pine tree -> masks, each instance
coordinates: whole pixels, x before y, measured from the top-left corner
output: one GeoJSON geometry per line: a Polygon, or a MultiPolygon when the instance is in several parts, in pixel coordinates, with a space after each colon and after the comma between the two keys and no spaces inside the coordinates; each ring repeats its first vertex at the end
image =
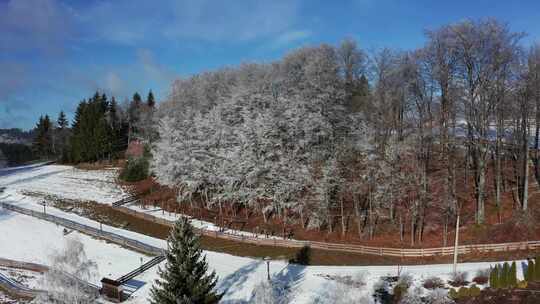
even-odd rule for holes
{"type": "Polygon", "coordinates": [[[182,303],[203,304],[218,303],[222,296],[213,291],[217,282],[217,278],[215,272],[207,274],[208,268],[206,261],[206,257],[202,255],[199,238],[194,232],[188,218],[180,218],[176,223],[168,239],[168,249],[166,253],[166,257],[167,261],[164,268],[160,268],[158,272],[160,279],[156,280],[151,292],[151,304],[175,304],[182,303]]]}
{"type": "Polygon", "coordinates": [[[501,288],[508,288],[509,286],[509,276],[510,268],[508,263],[506,261],[503,265],[502,270],[500,277],[501,278],[500,283],[501,288]]]}
{"type": "Polygon", "coordinates": [[[148,107],[153,108],[155,105],[155,99],[151,89],[148,94],[146,102],[148,107]]]}
{"type": "Polygon", "coordinates": [[[493,285],[496,289],[501,287],[501,283],[500,277],[501,269],[500,265],[496,265],[494,269],[494,285],[493,285]]]}
{"type": "Polygon", "coordinates": [[[517,283],[517,270],[516,263],[514,260],[511,265],[509,273],[508,272],[509,277],[508,279],[509,287],[513,288],[516,287],[517,283]]]}
{"type": "Polygon", "coordinates": [[[36,154],[43,158],[46,158],[52,154],[53,148],[52,136],[53,128],[52,124],[48,115],[40,116],[39,120],[35,128],[35,133],[36,135],[33,144],[33,148],[36,154]]]}
{"type": "Polygon", "coordinates": [[[68,127],[68,123],[69,124],[65,114],[64,111],[60,111],[59,116],[57,120],[58,129],[63,130],[68,127]]]}
{"type": "Polygon", "coordinates": [[[526,271],[524,273],[524,277],[527,282],[529,282],[534,281],[535,275],[535,264],[533,260],[528,260],[528,263],[526,271]]]}
{"type": "Polygon", "coordinates": [[[534,274],[531,279],[531,281],[540,281],[540,257],[536,257],[534,260],[534,274]]]}
{"type": "Polygon", "coordinates": [[[135,92],[133,96],[133,101],[135,105],[135,106],[139,107],[141,105],[142,101],[142,99],[139,93],[137,92],[135,92]]]}

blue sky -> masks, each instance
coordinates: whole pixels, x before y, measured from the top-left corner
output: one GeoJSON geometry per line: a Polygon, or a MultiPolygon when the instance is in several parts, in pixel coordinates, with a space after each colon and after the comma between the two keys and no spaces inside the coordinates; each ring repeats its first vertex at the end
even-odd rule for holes
{"type": "Polygon", "coordinates": [[[540,1],[462,0],[447,1],[363,0],[338,1],[294,0],[227,0],[154,1],[132,0],[96,1],[26,0],[0,0],[0,128],[15,127],[27,129],[32,127],[40,114],[48,114],[55,118],[60,110],[64,110],[71,116],[78,102],[98,89],[116,97],[121,101],[138,91],[145,95],[151,88],[159,101],[166,98],[169,86],[173,79],[225,65],[235,65],[244,61],[271,61],[296,47],[324,42],[334,44],[347,37],[356,39],[361,47],[368,50],[384,47],[411,49],[424,44],[424,30],[469,18],[494,17],[509,23],[513,30],[529,33],[523,42],[529,44],[540,40],[540,1]]]}

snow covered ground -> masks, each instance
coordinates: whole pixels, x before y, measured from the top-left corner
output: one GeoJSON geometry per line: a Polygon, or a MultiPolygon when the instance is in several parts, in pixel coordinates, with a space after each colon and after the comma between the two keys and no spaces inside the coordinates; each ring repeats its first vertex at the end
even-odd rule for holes
{"type": "Polygon", "coordinates": [[[20,269],[10,268],[0,266],[0,273],[6,277],[15,281],[29,288],[34,289],[40,289],[40,281],[42,278],[42,273],[37,272],[33,271],[20,269]]]}
{"type": "MultiPolygon", "coordinates": [[[[43,209],[38,198],[24,195],[24,191],[38,191],[72,199],[87,200],[109,203],[123,196],[123,192],[110,182],[114,177],[115,171],[83,171],[64,166],[47,166],[20,170],[15,173],[0,176],[0,187],[6,187],[4,193],[0,193],[0,201],[39,211],[43,209]],[[48,187],[51,182],[57,183],[48,187]]],[[[366,286],[353,288],[354,297],[367,296],[373,293],[374,287],[382,276],[395,276],[398,271],[398,266],[374,266],[358,267],[326,266],[306,266],[290,265],[285,261],[270,261],[270,274],[274,282],[279,282],[285,286],[291,303],[333,303],[332,299],[328,298],[332,292],[347,296],[335,280],[345,276],[357,277],[362,276],[366,286]]],[[[47,253],[60,248],[64,245],[63,228],[38,219],[0,209],[0,257],[47,264],[47,253]]],[[[267,278],[266,263],[259,259],[233,256],[227,254],[207,251],[206,254],[211,270],[215,270],[219,277],[218,290],[225,293],[222,303],[250,303],[254,287],[267,278]]],[[[79,237],[86,246],[88,257],[97,262],[100,276],[116,277],[140,265],[141,254],[74,232],[66,238],[79,237]]],[[[453,270],[451,265],[402,266],[401,272],[410,273],[413,277],[415,286],[420,286],[424,279],[435,275],[447,280],[453,270]]],[[[134,279],[145,284],[135,292],[128,303],[147,303],[151,284],[157,277],[157,266],[134,279]]],[[[154,246],[166,247],[165,241],[118,228],[103,226],[104,230],[126,236],[154,246]]],[[[53,208],[48,206],[47,213],[62,217],[95,227],[100,227],[98,222],[53,208]]],[[[470,281],[477,271],[488,268],[494,263],[469,263],[459,265],[459,270],[468,272],[470,281]]],[[[518,274],[521,275],[521,263],[518,262],[518,274]]],[[[373,298],[369,297],[372,304],[373,298]]],[[[145,261],[150,257],[144,257],[145,261]]]]}
{"type": "Polygon", "coordinates": [[[0,188],[6,186],[7,190],[20,192],[23,191],[56,196],[62,198],[83,201],[94,201],[100,203],[111,203],[120,199],[127,195],[115,182],[117,171],[116,169],[99,170],[82,170],[74,168],[70,166],[52,165],[40,166],[42,165],[32,165],[23,167],[9,168],[0,170],[0,188]]]}

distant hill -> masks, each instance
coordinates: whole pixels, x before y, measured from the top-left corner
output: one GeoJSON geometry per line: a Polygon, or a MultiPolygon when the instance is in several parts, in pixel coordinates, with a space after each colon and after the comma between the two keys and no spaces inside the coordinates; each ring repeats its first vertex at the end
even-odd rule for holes
{"type": "Polygon", "coordinates": [[[10,129],[0,129],[0,143],[11,144],[21,144],[30,145],[32,142],[34,136],[34,132],[32,131],[24,131],[20,129],[14,128],[10,129]]]}

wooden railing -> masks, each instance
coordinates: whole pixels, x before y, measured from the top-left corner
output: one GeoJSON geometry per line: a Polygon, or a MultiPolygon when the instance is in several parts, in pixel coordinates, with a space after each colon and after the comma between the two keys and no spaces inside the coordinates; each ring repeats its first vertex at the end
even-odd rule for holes
{"type": "MultiPolygon", "coordinates": [[[[198,229],[199,233],[205,236],[258,245],[286,247],[291,248],[299,248],[307,245],[315,249],[373,255],[399,257],[418,257],[441,256],[452,255],[455,247],[417,248],[406,249],[400,248],[378,247],[348,244],[293,240],[289,239],[269,238],[240,234],[236,234],[202,229],[198,229]]],[[[529,241],[525,242],[516,242],[492,244],[462,245],[458,246],[458,254],[466,254],[478,252],[493,252],[523,250],[534,250],[540,248],[540,241],[529,241]]],[[[127,214],[153,222],[173,227],[174,222],[125,207],[122,206],[115,209],[127,214]]]]}
{"type": "MultiPolygon", "coordinates": [[[[240,234],[235,234],[224,232],[201,229],[197,229],[200,234],[210,237],[224,239],[232,241],[265,246],[274,246],[292,248],[299,248],[305,246],[309,246],[315,249],[373,255],[399,257],[413,257],[446,256],[454,253],[454,247],[418,248],[412,248],[408,249],[400,248],[376,247],[352,244],[330,243],[325,242],[305,241],[286,239],[280,239],[275,237],[269,238],[240,234]]],[[[138,251],[152,255],[159,255],[163,254],[163,249],[159,248],[116,234],[74,222],[63,218],[16,206],[6,203],[0,202],[0,206],[13,211],[36,217],[53,222],[66,227],[72,229],[131,248],[138,251]]],[[[534,250],[540,248],[540,241],[528,241],[524,242],[516,242],[493,244],[462,245],[458,246],[458,253],[461,254],[494,252],[524,250],[534,250]]],[[[138,218],[150,221],[156,223],[172,227],[175,222],[120,206],[115,209],[138,218]]]]}

